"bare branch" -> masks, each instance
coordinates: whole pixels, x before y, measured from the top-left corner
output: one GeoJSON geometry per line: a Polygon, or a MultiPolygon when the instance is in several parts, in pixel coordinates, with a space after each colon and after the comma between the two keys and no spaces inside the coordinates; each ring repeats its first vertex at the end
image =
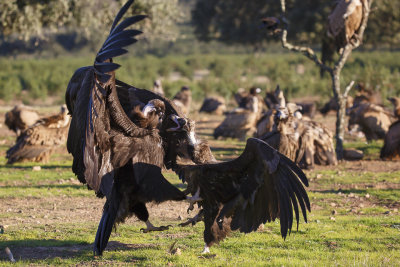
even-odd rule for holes
{"type": "Polygon", "coordinates": [[[354,81],[353,79],[349,84],[345,89],[345,90],[343,94],[344,97],[347,98],[348,94],[353,86],[355,82],[354,81]]]}
{"type": "Polygon", "coordinates": [[[315,64],[319,66],[319,67],[332,74],[333,71],[332,68],[324,64],[318,57],[314,51],[314,50],[309,47],[300,46],[294,45],[288,42],[287,41],[288,22],[285,16],[285,0],[280,0],[281,4],[281,11],[282,9],[281,19],[284,25],[284,27],[281,36],[281,42],[283,47],[291,51],[299,52],[301,53],[310,59],[315,62],[315,64]]]}

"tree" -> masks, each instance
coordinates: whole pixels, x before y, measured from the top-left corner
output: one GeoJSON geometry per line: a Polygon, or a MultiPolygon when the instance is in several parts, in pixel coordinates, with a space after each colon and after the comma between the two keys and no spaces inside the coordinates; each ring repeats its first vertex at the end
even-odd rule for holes
{"type": "Polygon", "coordinates": [[[313,49],[309,47],[292,45],[287,41],[288,25],[288,21],[286,17],[286,13],[285,0],[280,0],[282,14],[281,15],[281,19],[284,24],[281,34],[281,41],[283,47],[292,51],[303,53],[308,58],[314,61],[316,65],[328,72],[330,74],[332,82],[332,88],[335,99],[338,104],[339,108],[337,112],[336,127],[336,153],[339,160],[343,159],[343,150],[345,117],[347,97],[350,90],[354,83],[352,80],[344,90],[341,89],[340,77],[342,69],[352,51],[360,46],[362,42],[365,29],[367,25],[370,11],[373,0],[365,0],[366,5],[363,5],[364,13],[361,23],[360,29],[358,30],[356,39],[347,43],[341,50],[340,56],[332,68],[324,64],[317,56],[313,49]]]}
{"type": "MultiPolygon", "coordinates": [[[[232,43],[256,45],[267,40],[265,36],[260,35],[259,30],[259,21],[268,14],[273,15],[280,14],[280,9],[275,0],[256,0],[248,1],[226,0],[197,0],[192,13],[195,32],[198,39],[203,41],[218,40],[230,44],[232,43]]],[[[310,45],[314,45],[321,42],[321,38],[325,32],[326,19],[330,12],[334,0],[286,0],[287,20],[297,22],[291,25],[291,30],[288,34],[288,40],[295,40],[300,43],[310,45]]],[[[399,47],[400,41],[400,1],[386,0],[375,0],[376,4],[379,8],[375,10],[370,18],[369,26],[365,34],[365,39],[369,44],[376,45],[384,45],[388,44],[392,47],[399,47]]]]}
{"type": "MultiPolygon", "coordinates": [[[[106,33],[114,17],[126,0],[59,0],[55,1],[51,0],[10,0],[0,2],[0,32],[3,39],[8,39],[17,38],[27,40],[33,37],[40,39],[46,38],[49,34],[68,31],[76,31],[88,38],[93,34],[102,34],[106,33]]],[[[178,5],[178,0],[136,0],[133,6],[128,13],[133,14],[145,14],[149,16],[148,20],[141,24],[141,29],[146,33],[146,37],[151,40],[158,38],[173,40],[177,37],[177,32],[174,25],[183,18],[178,5]]]]}

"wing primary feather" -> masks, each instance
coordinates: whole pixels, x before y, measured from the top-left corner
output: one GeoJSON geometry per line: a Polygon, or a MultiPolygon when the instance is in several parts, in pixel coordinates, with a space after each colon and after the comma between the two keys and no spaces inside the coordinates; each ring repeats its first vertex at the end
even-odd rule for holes
{"type": "Polygon", "coordinates": [[[119,68],[120,66],[120,65],[115,63],[109,62],[106,62],[102,63],[95,63],[94,65],[95,69],[101,73],[105,73],[113,71],[119,68]]]}
{"type": "Polygon", "coordinates": [[[106,90],[96,81],[95,83],[97,87],[97,88],[103,96],[106,96],[106,90]]]}
{"type": "Polygon", "coordinates": [[[291,175],[292,179],[289,180],[293,182],[297,185],[296,189],[297,187],[300,191],[302,197],[305,203],[307,208],[309,211],[311,210],[310,205],[309,199],[307,193],[304,188],[302,184],[300,182],[297,176],[290,170],[291,173],[295,175],[291,175]]]}
{"type": "Polygon", "coordinates": [[[295,163],[285,156],[281,154],[281,161],[282,159],[284,163],[288,165],[293,172],[298,176],[304,185],[309,186],[308,180],[305,174],[304,173],[295,163]]]}
{"type": "Polygon", "coordinates": [[[299,211],[296,196],[295,197],[294,191],[290,182],[288,182],[287,185],[287,191],[292,202],[292,206],[293,206],[295,213],[297,225],[297,230],[298,232],[299,222],[299,211]]]}
{"type": "Polygon", "coordinates": [[[100,51],[108,46],[109,44],[114,43],[114,41],[122,39],[132,38],[143,33],[142,31],[134,29],[128,29],[130,30],[125,30],[123,31],[109,36],[104,43],[103,46],[100,51]]]}
{"type": "Polygon", "coordinates": [[[106,50],[112,48],[123,47],[128,46],[137,42],[137,39],[135,39],[130,37],[128,38],[120,39],[113,41],[115,42],[110,43],[105,46],[103,44],[103,47],[101,51],[106,50]]]}
{"type": "Polygon", "coordinates": [[[303,217],[305,221],[306,223],[307,221],[306,206],[302,195],[298,189],[298,186],[295,184],[294,184],[292,179],[289,180],[289,181],[292,185],[293,190],[297,198],[299,204],[302,211],[303,217]]]}
{"type": "MultiPolygon", "coordinates": [[[[279,208],[280,220],[281,236],[285,239],[286,239],[288,228],[287,208],[286,203],[283,194],[280,189],[278,193],[279,197],[279,208]]],[[[278,187],[280,187],[279,184],[278,187]]]]}
{"type": "Polygon", "coordinates": [[[122,31],[129,26],[142,20],[148,16],[145,15],[135,15],[137,16],[130,17],[126,19],[123,21],[111,31],[110,35],[112,35],[122,31]]]}
{"type": "MultiPolygon", "coordinates": [[[[283,176],[284,177],[283,179],[279,179],[281,190],[282,195],[283,193],[283,198],[285,201],[285,205],[287,209],[288,221],[288,225],[289,235],[290,235],[292,227],[293,219],[293,210],[290,197],[289,198],[288,188],[288,184],[287,177],[283,176]]],[[[280,172],[280,174],[285,174],[280,172]]]]}
{"type": "Polygon", "coordinates": [[[116,16],[113,22],[110,32],[111,33],[112,31],[121,19],[128,9],[132,4],[135,1],[133,0],[128,0],[120,10],[116,16]]]}
{"type": "Polygon", "coordinates": [[[128,51],[125,49],[119,48],[115,48],[113,49],[108,49],[97,54],[95,64],[101,63],[110,58],[116,57],[127,53],[128,51]]]}

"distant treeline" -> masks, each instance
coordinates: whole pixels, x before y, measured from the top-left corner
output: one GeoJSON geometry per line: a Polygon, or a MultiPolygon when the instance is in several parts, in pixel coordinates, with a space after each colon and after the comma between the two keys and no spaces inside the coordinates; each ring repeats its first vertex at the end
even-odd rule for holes
{"type": "MultiPolygon", "coordinates": [[[[258,86],[264,90],[273,90],[278,82],[289,98],[303,96],[321,96],[326,100],[331,94],[331,82],[327,75],[322,80],[319,76],[319,69],[315,67],[314,63],[303,56],[291,53],[266,53],[257,56],[246,54],[172,56],[162,57],[147,56],[143,57],[134,57],[116,60],[122,66],[116,73],[117,78],[141,88],[151,89],[154,79],[161,78],[167,96],[172,96],[184,85],[188,85],[192,90],[195,99],[200,100],[207,95],[218,94],[230,99],[239,87],[258,86]]],[[[92,64],[93,57],[60,57],[52,59],[0,59],[0,99],[5,101],[20,100],[28,104],[35,99],[45,99],[50,95],[56,103],[62,103],[68,82],[74,71],[79,67],[92,64]]],[[[400,95],[400,52],[356,52],[352,56],[343,70],[343,81],[348,82],[352,80],[364,82],[373,89],[380,91],[383,96],[400,95]]]]}

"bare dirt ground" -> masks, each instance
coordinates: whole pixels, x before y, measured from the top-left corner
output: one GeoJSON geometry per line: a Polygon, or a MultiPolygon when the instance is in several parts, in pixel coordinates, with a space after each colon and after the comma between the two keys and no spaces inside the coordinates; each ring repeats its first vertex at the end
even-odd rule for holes
{"type": "MultiPolygon", "coordinates": [[[[44,225],[44,231],[59,231],[55,225],[59,223],[80,223],[83,217],[86,222],[98,223],[105,199],[96,198],[94,194],[90,197],[73,197],[65,196],[41,198],[30,197],[22,198],[3,198],[0,205],[0,214],[7,214],[12,215],[1,219],[1,223],[4,227],[17,226],[28,230],[36,225],[44,225]]],[[[381,206],[396,210],[400,209],[400,203],[383,203],[375,198],[361,197],[352,193],[342,193],[342,190],[375,188],[380,189],[400,189],[399,184],[381,182],[373,184],[369,183],[353,185],[341,185],[340,189],[334,188],[327,190],[311,185],[310,190],[317,192],[335,193],[342,197],[340,201],[327,198],[322,202],[332,207],[332,213],[336,209],[346,207],[350,213],[360,214],[360,208],[381,206]]],[[[197,129],[200,138],[208,140],[214,153],[222,160],[229,160],[239,155],[243,145],[239,146],[237,142],[214,140],[212,136],[213,129],[221,122],[223,116],[204,115],[195,114],[191,116],[197,121],[197,129]],[[229,156],[222,153],[228,151],[229,156]]],[[[82,250],[91,250],[91,245],[77,245],[73,246],[20,247],[13,251],[15,257],[22,255],[27,259],[42,259],[58,257],[69,257],[80,254],[82,250]]],[[[400,164],[396,162],[372,160],[340,162],[338,166],[318,166],[313,170],[307,172],[330,170],[349,171],[361,174],[367,172],[391,172],[400,170],[400,164]]],[[[174,221],[179,223],[196,214],[196,210],[192,211],[189,216],[186,211],[189,205],[184,202],[166,202],[158,205],[154,204],[148,204],[150,218],[156,218],[157,224],[174,221]]],[[[4,124],[4,114],[3,111],[0,115],[0,143],[12,146],[15,134],[7,129],[4,124]]],[[[140,245],[126,244],[110,241],[107,250],[128,249],[133,250],[152,245],[140,245]]],[[[332,114],[325,117],[318,115],[316,120],[322,122],[333,131],[335,118],[332,114]]],[[[312,204],[313,210],[324,209],[319,205],[312,204]]],[[[137,218],[130,218],[127,222],[138,222],[137,218]]],[[[67,183],[78,184],[77,180],[73,181],[66,181],[67,183]]],[[[53,110],[57,112],[58,106],[53,110]]],[[[67,153],[65,149],[61,153],[67,153]]],[[[3,151],[0,156],[4,156],[3,151]]]]}

